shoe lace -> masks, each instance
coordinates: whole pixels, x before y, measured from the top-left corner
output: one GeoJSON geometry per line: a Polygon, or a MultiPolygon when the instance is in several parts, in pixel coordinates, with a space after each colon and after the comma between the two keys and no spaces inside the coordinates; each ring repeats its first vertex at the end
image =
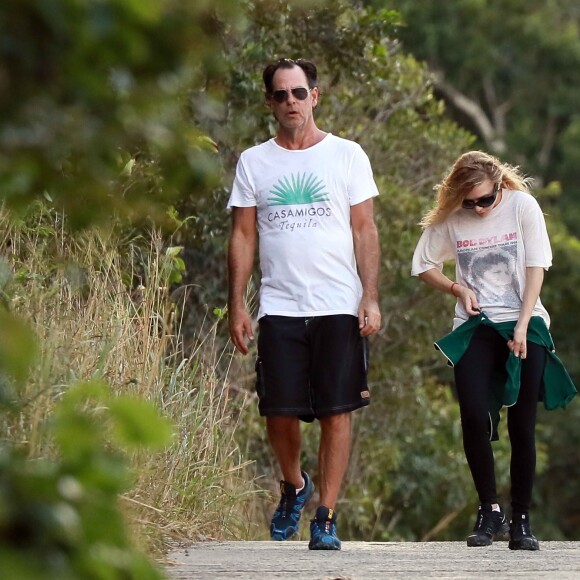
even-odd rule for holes
{"type": "Polygon", "coordinates": [[[282,518],[285,518],[288,510],[288,500],[287,495],[283,494],[280,501],[278,509],[282,518]]]}
{"type": "Polygon", "coordinates": [[[517,529],[521,534],[523,536],[531,536],[531,530],[528,522],[526,521],[522,521],[517,524],[517,529]]]}
{"type": "Polygon", "coordinates": [[[283,486],[281,492],[281,498],[276,511],[276,517],[286,518],[288,513],[292,511],[296,499],[293,499],[285,493],[283,486]]]}
{"type": "MultiPolygon", "coordinates": [[[[474,531],[480,531],[487,534],[493,534],[495,530],[496,524],[494,520],[493,512],[482,511],[478,515],[475,526],[474,527],[474,531]]],[[[499,515],[496,517],[501,517],[499,512],[495,512],[499,515]]]]}
{"type": "Polygon", "coordinates": [[[316,529],[318,534],[323,535],[334,535],[334,529],[332,520],[322,520],[324,521],[317,520],[313,520],[316,524],[316,529]]]}

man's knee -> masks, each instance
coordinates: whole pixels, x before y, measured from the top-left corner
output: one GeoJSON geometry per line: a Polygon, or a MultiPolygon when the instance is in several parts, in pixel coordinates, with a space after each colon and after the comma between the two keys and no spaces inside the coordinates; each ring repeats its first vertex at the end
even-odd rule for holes
{"type": "Polygon", "coordinates": [[[320,422],[322,430],[341,430],[346,428],[350,428],[351,416],[351,412],[347,413],[343,413],[334,415],[330,415],[325,417],[320,418],[320,422]]]}
{"type": "Polygon", "coordinates": [[[294,427],[299,424],[299,418],[294,416],[288,416],[277,415],[273,416],[266,416],[266,423],[269,430],[281,430],[285,431],[289,429],[294,427]]]}

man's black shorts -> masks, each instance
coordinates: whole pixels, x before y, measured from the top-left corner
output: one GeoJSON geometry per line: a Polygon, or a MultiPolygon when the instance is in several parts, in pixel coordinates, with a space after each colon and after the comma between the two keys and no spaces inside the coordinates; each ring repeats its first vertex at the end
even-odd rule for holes
{"type": "Polygon", "coordinates": [[[256,366],[257,379],[256,388],[259,399],[259,411],[262,416],[282,415],[299,417],[306,422],[317,418],[351,411],[369,404],[370,396],[367,384],[368,356],[367,339],[360,336],[357,317],[350,315],[333,315],[313,317],[294,317],[266,315],[259,320],[258,355],[256,366]]]}

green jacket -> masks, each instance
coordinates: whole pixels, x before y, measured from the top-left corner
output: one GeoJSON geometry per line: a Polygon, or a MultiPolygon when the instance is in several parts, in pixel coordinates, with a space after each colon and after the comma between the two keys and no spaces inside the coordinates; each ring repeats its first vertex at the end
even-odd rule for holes
{"type": "MultiPolygon", "coordinates": [[[[540,400],[543,400],[545,408],[549,410],[566,407],[577,393],[576,388],[562,362],[555,353],[555,348],[552,338],[544,321],[541,317],[535,316],[530,319],[527,334],[527,339],[546,348],[548,353],[543,375],[543,383],[540,393],[540,400]]],[[[448,360],[451,367],[457,364],[467,349],[475,330],[482,324],[493,328],[507,341],[512,339],[516,321],[497,323],[491,321],[482,313],[477,316],[473,316],[450,333],[434,343],[436,348],[441,351],[448,360]]],[[[498,440],[497,427],[499,420],[499,412],[502,406],[511,406],[517,402],[520,385],[521,359],[510,352],[506,365],[507,379],[504,384],[498,383],[491,402],[490,415],[491,422],[490,433],[490,440],[498,440]]]]}

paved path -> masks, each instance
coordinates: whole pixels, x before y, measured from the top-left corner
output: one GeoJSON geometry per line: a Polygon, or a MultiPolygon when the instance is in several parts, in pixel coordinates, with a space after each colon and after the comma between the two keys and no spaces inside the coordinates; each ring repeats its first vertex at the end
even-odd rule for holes
{"type": "Polygon", "coordinates": [[[172,580],[273,580],[277,579],[310,580],[368,580],[401,579],[410,580],[430,578],[451,579],[493,578],[499,580],[507,578],[580,580],[580,542],[541,542],[541,550],[537,552],[510,551],[506,542],[497,542],[489,548],[468,548],[464,542],[397,542],[389,543],[343,542],[342,552],[309,551],[306,542],[253,542],[218,542],[196,543],[187,548],[176,550],[169,554],[169,563],[166,568],[168,578],[172,580]]]}

